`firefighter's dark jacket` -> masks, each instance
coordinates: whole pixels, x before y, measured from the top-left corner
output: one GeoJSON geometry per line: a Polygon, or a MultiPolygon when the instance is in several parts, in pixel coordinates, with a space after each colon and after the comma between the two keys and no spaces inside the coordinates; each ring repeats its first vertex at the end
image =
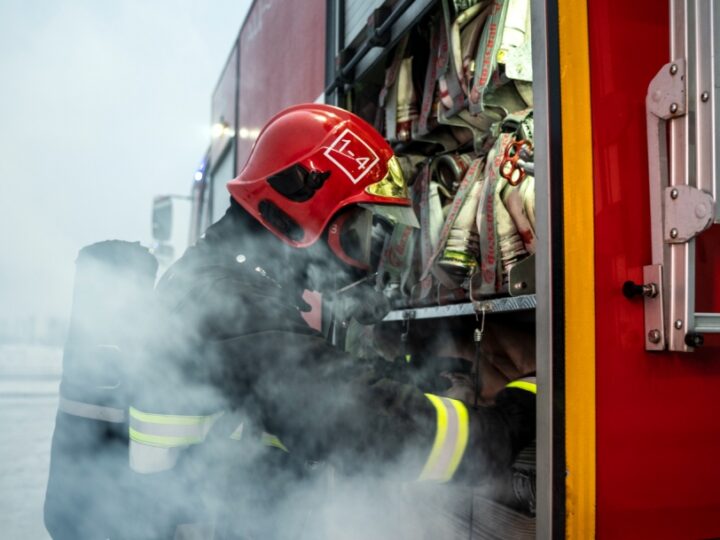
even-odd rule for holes
{"type": "MultiPolygon", "coordinates": [[[[417,477],[436,439],[437,410],[421,389],[386,378],[375,362],[361,361],[330,345],[320,333],[308,327],[299,310],[301,289],[302,257],[281,246],[281,242],[254,222],[235,202],[225,216],[208,230],[203,238],[167,271],[156,288],[166,329],[156,337],[147,362],[146,384],[135,405],[140,409],[161,414],[212,414],[221,409],[241,413],[247,433],[263,431],[275,435],[291,454],[305,460],[326,461],[346,471],[381,471],[386,465],[401,466],[408,480],[417,477]]],[[[508,388],[499,393],[495,406],[468,410],[469,439],[455,476],[471,482],[510,465],[518,451],[533,440],[535,425],[535,395],[518,388],[508,388]]],[[[219,422],[213,431],[230,430],[231,426],[219,422]]]]}

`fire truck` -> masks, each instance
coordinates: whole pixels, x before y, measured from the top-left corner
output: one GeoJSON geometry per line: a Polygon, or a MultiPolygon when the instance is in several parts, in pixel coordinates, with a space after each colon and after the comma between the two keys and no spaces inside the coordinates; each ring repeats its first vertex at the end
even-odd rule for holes
{"type": "MultiPolygon", "coordinates": [[[[535,326],[538,389],[535,528],[537,538],[720,538],[720,420],[720,352],[719,221],[720,157],[716,124],[720,107],[718,63],[720,5],[710,0],[623,1],[617,0],[307,0],[303,2],[265,0],[253,2],[229,55],[211,100],[212,140],[192,183],[191,244],[230,204],[225,184],[240,171],[262,126],[277,111],[292,104],[318,101],[351,109],[381,129],[400,155],[422,155],[425,163],[462,152],[495,155],[502,183],[534,179],[534,249],[500,270],[499,285],[488,293],[468,279],[463,294],[432,295],[398,304],[383,321],[412,342],[413,334],[450,320],[469,341],[480,317],[502,317],[535,326]],[[513,96],[500,95],[511,86],[513,96]]],[[[481,252],[476,267],[486,271],[481,252]]]]}

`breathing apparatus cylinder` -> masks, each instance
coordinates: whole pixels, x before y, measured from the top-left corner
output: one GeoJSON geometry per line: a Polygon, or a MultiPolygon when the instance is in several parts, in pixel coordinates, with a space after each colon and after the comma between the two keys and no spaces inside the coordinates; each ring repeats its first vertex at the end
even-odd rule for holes
{"type": "Polygon", "coordinates": [[[50,469],[44,509],[46,527],[54,539],[116,538],[128,522],[123,514],[124,498],[118,491],[128,487],[128,435],[126,382],[132,368],[133,350],[141,346],[143,318],[150,316],[157,263],[156,258],[138,243],[113,240],[89,245],[81,250],[77,258],[72,312],[63,357],[63,368],[58,409],[52,443],[50,469]]]}

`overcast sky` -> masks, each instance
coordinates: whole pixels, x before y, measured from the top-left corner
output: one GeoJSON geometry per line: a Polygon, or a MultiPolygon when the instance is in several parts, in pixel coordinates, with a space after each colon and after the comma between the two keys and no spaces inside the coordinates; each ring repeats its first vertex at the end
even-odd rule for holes
{"type": "Polygon", "coordinates": [[[152,196],[162,193],[189,193],[193,174],[209,142],[210,97],[251,0],[0,0],[0,319],[16,316],[65,316],[69,314],[75,255],[82,246],[97,241],[113,238],[149,243],[152,196]]]}

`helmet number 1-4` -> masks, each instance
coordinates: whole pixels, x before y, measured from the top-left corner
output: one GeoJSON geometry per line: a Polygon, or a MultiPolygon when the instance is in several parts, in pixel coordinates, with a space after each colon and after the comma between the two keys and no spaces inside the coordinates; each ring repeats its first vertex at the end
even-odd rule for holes
{"type": "Polygon", "coordinates": [[[379,158],[369,145],[353,132],[348,129],[346,129],[335,139],[325,151],[324,155],[342,170],[353,183],[357,183],[379,162],[379,158]]]}

